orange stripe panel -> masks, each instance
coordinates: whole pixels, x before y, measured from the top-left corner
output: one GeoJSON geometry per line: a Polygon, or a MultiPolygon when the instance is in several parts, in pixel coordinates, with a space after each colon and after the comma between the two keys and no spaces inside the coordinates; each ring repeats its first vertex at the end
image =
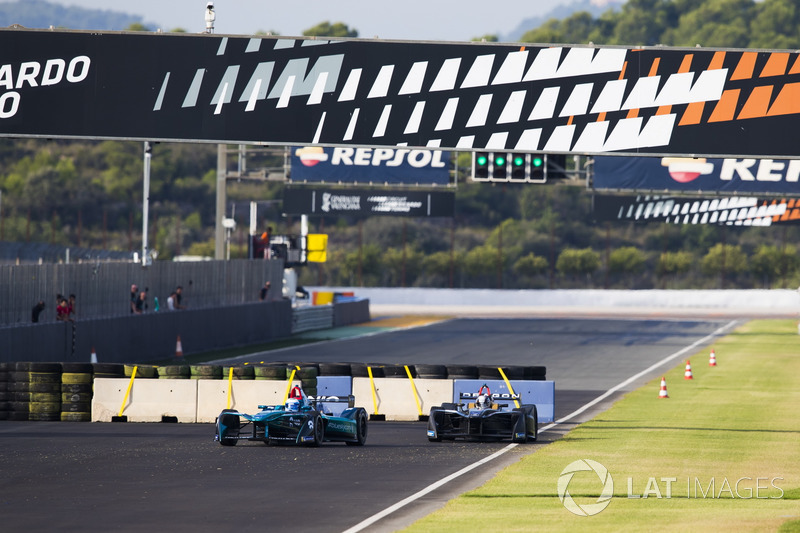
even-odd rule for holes
{"type": "Polygon", "coordinates": [[[783,87],[770,108],[768,112],[768,116],[774,116],[800,113],[800,83],[788,83],[783,87]]]}
{"type": "Polygon", "coordinates": [[[598,114],[597,122],[604,122],[606,119],[606,112],[602,112],[598,114]]]}
{"type": "Polygon", "coordinates": [[[656,115],[667,115],[671,113],[672,107],[671,105],[664,105],[657,108],[656,115]]]}
{"type": "Polygon", "coordinates": [[[767,113],[770,100],[772,94],[773,86],[770,85],[766,86],[755,87],[745,103],[743,108],[736,119],[744,119],[764,117],[767,113]]]}
{"type": "Polygon", "coordinates": [[[693,54],[686,54],[684,57],[678,70],[678,73],[686,73],[690,71],[693,58],[693,54]]]}
{"type": "Polygon", "coordinates": [[[705,102],[694,102],[687,105],[686,109],[679,123],[679,126],[684,125],[692,125],[700,123],[704,109],[705,102]]]}
{"type": "Polygon", "coordinates": [[[756,52],[743,52],[736,68],[730,80],[748,79],[752,78],[757,56],[756,52]]]}
{"type": "Polygon", "coordinates": [[[720,122],[733,120],[740,93],[740,89],[733,89],[731,90],[725,90],[721,96],[710,117],[708,122],[720,122]]]}
{"type": "Polygon", "coordinates": [[[660,58],[656,57],[654,60],[648,75],[650,77],[656,76],[660,62],[660,58]]]}
{"type": "Polygon", "coordinates": [[[781,76],[785,74],[788,66],[789,57],[789,53],[771,53],[767,63],[758,77],[781,76]]]}
{"type": "Polygon", "coordinates": [[[637,118],[638,116],[639,109],[638,108],[634,109],[630,109],[626,117],[628,119],[637,118]]]}
{"type": "Polygon", "coordinates": [[[798,56],[793,65],[789,71],[788,74],[795,74],[800,73],[800,56],[798,56]]]}
{"type": "Polygon", "coordinates": [[[712,58],[711,62],[707,70],[717,70],[723,68],[724,60],[726,52],[722,51],[717,51],[712,58]]]}

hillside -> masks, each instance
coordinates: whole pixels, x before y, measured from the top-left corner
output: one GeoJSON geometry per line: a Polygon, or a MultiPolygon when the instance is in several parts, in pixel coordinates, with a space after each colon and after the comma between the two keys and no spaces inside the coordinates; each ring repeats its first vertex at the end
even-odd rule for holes
{"type": "Polygon", "coordinates": [[[67,7],[42,0],[18,0],[10,3],[0,3],[0,27],[6,27],[16,24],[29,28],[43,28],[56,27],[80,30],[122,30],[135,23],[143,23],[140,17],[117,11],[107,10],[94,10],[75,7],[67,7]]]}

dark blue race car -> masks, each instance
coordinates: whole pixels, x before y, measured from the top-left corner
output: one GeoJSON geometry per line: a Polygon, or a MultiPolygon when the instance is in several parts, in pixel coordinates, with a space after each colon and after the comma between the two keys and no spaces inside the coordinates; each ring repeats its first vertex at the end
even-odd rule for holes
{"type": "Polygon", "coordinates": [[[351,395],[345,397],[327,396],[307,397],[296,386],[285,404],[273,406],[259,406],[260,412],[251,415],[228,409],[223,410],[217,418],[215,439],[223,446],[234,446],[240,441],[259,441],[269,444],[296,444],[310,446],[318,446],[323,442],[344,442],[349,445],[365,445],[367,435],[367,414],[365,409],[354,407],[355,398],[351,395]],[[325,404],[347,403],[348,407],[339,415],[335,416],[325,408],[325,404]]]}
{"type": "Polygon", "coordinates": [[[485,384],[478,393],[462,393],[458,396],[462,403],[446,403],[431,408],[428,421],[427,434],[429,440],[433,442],[460,439],[482,441],[490,441],[508,439],[520,443],[538,440],[538,416],[536,405],[524,404],[514,407],[504,401],[518,402],[521,397],[517,394],[492,394],[485,384]]]}

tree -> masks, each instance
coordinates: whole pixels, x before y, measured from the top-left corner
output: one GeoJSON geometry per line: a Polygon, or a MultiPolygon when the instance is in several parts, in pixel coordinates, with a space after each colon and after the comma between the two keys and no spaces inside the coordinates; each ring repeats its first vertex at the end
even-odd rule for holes
{"type": "Polygon", "coordinates": [[[515,264],[513,268],[515,273],[525,276],[535,276],[543,274],[549,269],[549,264],[546,258],[538,256],[533,253],[530,253],[520,258],[515,264]]]}
{"type": "Polygon", "coordinates": [[[590,248],[583,249],[568,249],[564,250],[560,253],[556,262],[556,269],[564,275],[569,275],[575,277],[584,275],[589,276],[597,270],[600,266],[601,262],[599,254],[590,248]]]}
{"type": "Polygon", "coordinates": [[[724,289],[727,276],[731,275],[735,277],[736,275],[747,270],[747,258],[740,245],[735,245],[718,243],[711,248],[701,261],[701,270],[703,274],[709,277],[719,276],[721,281],[721,285],[724,289]]]}
{"type": "Polygon", "coordinates": [[[684,274],[690,270],[693,261],[693,257],[691,253],[686,251],[680,251],[676,252],[665,252],[660,255],[656,268],[657,276],[684,274]]]}
{"type": "Polygon", "coordinates": [[[350,28],[342,22],[331,24],[328,20],[313,27],[303,31],[303,36],[326,37],[340,37],[353,38],[358,37],[358,31],[350,28]]]}
{"type": "Polygon", "coordinates": [[[798,264],[798,260],[795,248],[791,246],[778,248],[778,246],[762,244],[750,258],[750,272],[759,279],[769,289],[776,279],[794,274],[797,270],[798,264]]]}
{"type": "Polygon", "coordinates": [[[645,254],[635,247],[630,246],[628,247],[623,247],[613,250],[609,255],[609,263],[608,268],[610,273],[615,274],[631,274],[643,272],[646,262],[646,258],[645,254]]]}

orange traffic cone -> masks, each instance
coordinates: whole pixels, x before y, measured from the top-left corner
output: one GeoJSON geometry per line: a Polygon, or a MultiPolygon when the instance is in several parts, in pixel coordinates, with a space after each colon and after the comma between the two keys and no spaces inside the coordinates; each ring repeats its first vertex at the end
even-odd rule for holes
{"type": "Polygon", "coordinates": [[[667,391],[666,382],[665,377],[662,377],[660,388],[660,390],[658,398],[660,399],[665,398],[669,398],[667,391]]]}
{"type": "Polygon", "coordinates": [[[714,349],[711,349],[709,361],[709,366],[716,366],[716,362],[715,351],[714,349]]]}
{"type": "Polygon", "coordinates": [[[684,379],[689,380],[693,379],[693,377],[690,362],[691,361],[687,360],[685,370],[684,379]]]}
{"type": "Polygon", "coordinates": [[[178,335],[177,338],[176,347],[176,351],[175,356],[178,357],[182,357],[183,355],[181,340],[180,335],[178,335]]]}
{"type": "Polygon", "coordinates": [[[92,347],[91,355],[90,358],[90,362],[92,363],[96,363],[98,362],[97,357],[97,355],[94,347],[92,347]]]}

